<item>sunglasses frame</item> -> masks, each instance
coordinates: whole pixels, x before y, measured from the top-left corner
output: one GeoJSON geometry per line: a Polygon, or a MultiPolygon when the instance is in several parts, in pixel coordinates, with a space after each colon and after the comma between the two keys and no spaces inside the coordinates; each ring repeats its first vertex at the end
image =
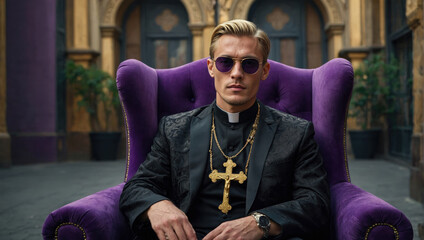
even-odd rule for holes
{"type": "Polygon", "coordinates": [[[240,61],[241,67],[242,65],[243,72],[247,73],[248,74],[253,74],[257,73],[261,65],[264,63],[255,58],[251,57],[242,58],[242,59],[235,58],[224,56],[220,56],[215,59],[211,59],[215,64],[215,66],[220,72],[225,73],[231,72],[231,71],[234,67],[236,61],[240,61]],[[216,62],[219,58],[222,58],[231,59],[233,63],[232,64],[231,68],[227,71],[222,71],[217,67],[216,62]],[[258,62],[258,67],[255,72],[251,73],[246,72],[244,68],[243,67],[243,61],[245,61],[246,60],[254,60],[258,62]]]}

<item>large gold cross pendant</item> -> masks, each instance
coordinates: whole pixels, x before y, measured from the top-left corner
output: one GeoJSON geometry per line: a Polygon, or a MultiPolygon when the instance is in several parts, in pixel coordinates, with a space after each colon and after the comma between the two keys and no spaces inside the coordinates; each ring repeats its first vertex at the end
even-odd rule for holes
{"type": "Polygon", "coordinates": [[[227,168],[226,169],[225,173],[219,172],[216,169],[212,171],[209,175],[209,177],[214,183],[219,179],[225,180],[224,190],[223,195],[223,202],[219,205],[218,209],[219,209],[224,213],[226,214],[232,208],[230,204],[229,203],[229,199],[230,181],[235,180],[239,181],[240,185],[241,184],[247,179],[247,177],[241,170],[239,174],[234,174],[233,175],[232,170],[236,165],[231,159],[232,158],[228,158],[228,160],[222,165],[227,168]]]}

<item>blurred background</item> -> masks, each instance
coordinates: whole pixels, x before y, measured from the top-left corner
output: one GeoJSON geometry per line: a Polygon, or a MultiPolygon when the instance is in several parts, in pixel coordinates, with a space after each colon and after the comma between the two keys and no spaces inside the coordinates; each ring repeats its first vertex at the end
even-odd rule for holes
{"type": "Polygon", "coordinates": [[[191,61],[208,57],[210,38],[213,29],[217,24],[232,19],[246,19],[254,22],[269,35],[272,43],[270,59],[301,68],[315,68],[334,58],[341,57],[350,60],[355,70],[355,85],[347,125],[346,148],[349,158],[371,158],[376,157],[398,163],[409,168],[410,174],[410,197],[424,204],[424,35],[423,0],[194,0],[0,0],[0,166],[4,168],[27,164],[93,160],[103,158],[92,151],[94,133],[106,133],[106,138],[114,138],[110,146],[116,146],[116,151],[111,153],[113,158],[126,159],[125,117],[116,98],[116,90],[109,80],[114,79],[119,62],[134,57],[155,68],[177,67],[191,61]],[[101,89],[93,94],[92,89],[101,89]],[[365,143],[366,139],[371,139],[371,143],[365,143]],[[378,135],[369,137],[374,132],[378,135]]]}

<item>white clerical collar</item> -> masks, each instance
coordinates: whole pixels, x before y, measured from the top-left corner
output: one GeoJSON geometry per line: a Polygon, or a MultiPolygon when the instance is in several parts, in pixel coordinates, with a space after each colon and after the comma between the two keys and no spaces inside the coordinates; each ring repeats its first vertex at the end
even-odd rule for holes
{"type": "Polygon", "coordinates": [[[226,111],[222,109],[218,106],[218,108],[222,110],[223,112],[227,113],[228,117],[229,124],[230,123],[239,123],[239,120],[240,112],[235,113],[231,113],[226,111]]]}

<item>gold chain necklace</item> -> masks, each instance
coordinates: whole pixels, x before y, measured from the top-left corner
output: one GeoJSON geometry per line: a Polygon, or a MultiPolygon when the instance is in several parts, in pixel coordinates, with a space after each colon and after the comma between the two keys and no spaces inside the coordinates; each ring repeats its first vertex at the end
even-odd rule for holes
{"type": "Polygon", "coordinates": [[[221,147],[217,138],[215,127],[214,118],[214,113],[212,116],[212,122],[210,144],[209,152],[210,158],[210,165],[211,173],[208,175],[212,182],[216,182],[218,179],[225,180],[224,190],[223,197],[223,201],[218,207],[222,212],[226,214],[232,208],[229,202],[229,198],[230,180],[237,180],[241,185],[247,178],[247,172],[253,145],[259,121],[260,111],[260,106],[258,102],[258,111],[254,122],[251,130],[244,146],[235,155],[231,156],[226,155],[223,151],[221,147]],[[227,160],[223,165],[226,169],[225,173],[213,169],[213,155],[212,151],[213,139],[214,138],[219,150],[222,154],[227,160]],[[237,165],[231,160],[238,156],[247,146],[250,142],[250,148],[245,168],[245,172],[242,171],[238,174],[233,174],[232,169],[237,165]]]}

